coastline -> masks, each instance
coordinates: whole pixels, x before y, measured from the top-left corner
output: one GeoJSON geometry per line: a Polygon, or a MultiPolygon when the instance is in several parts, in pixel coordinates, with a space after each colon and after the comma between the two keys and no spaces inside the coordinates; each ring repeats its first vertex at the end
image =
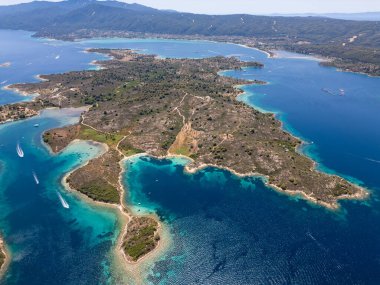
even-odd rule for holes
{"type": "Polygon", "coordinates": [[[44,78],[43,79],[42,74],[38,74],[34,76],[35,78],[36,79],[40,81],[45,82],[49,80],[44,78]]]}
{"type": "MultiPolygon", "coordinates": [[[[309,53],[295,52],[286,46],[276,45],[276,42],[265,42],[265,38],[253,38],[242,36],[208,36],[196,34],[190,35],[169,34],[133,32],[111,30],[105,31],[96,30],[96,29],[94,30],[88,30],[83,32],[59,35],[39,33],[40,32],[34,32],[30,37],[48,40],[55,40],[71,42],[77,42],[95,39],[95,40],[104,39],[147,39],[170,40],[199,41],[205,41],[219,43],[224,43],[238,45],[249,48],[255,49],[267,54],[268,58],[276,58],[275,50],[279,47],[284,51],[312,57],[320,61],[334,62],[335,59],[344,60],[344,58],[329,56],[311,52],[309,53]]],[[[375,75],[370,72],[353,71],[348,68],[347,72],[362,74],[372,77],[380,77],[380,75],[375,75]]],[[[338,66],[333,65],[332,67],[339,69],[338,66]]],[[[358,62],[360,65],[362,62],[358,62]]]]}
{"type": "Polygon", "coordinates": [[[324,56],[316,54],[304,54],[291,51],[283,50],[271,50],[271,54],[270,58],[279,59],[283,58],[287,59],[302,60],[308,60],[320,62],[331,62],[332,60],[331,58],[324,56]],[[282,51],[291,55],[293,54],[295,56],[290,56],[282,55],[282,51]]]}
{"type": "MultiPolygon", "coordinates": [[[[369,197],[369,193],[363,188],[357,185],[355,185],[360,191],[360,193],[355,194],[351,196],[349,195],[343,195],[333,203],[329,203],[318,200],[311,196],[301,191],[288,190],[284,190],[277,186],[268,182],[268,176],[257,173],[245,173],[245,174],[237,172],[231,168],[220,166],[213,164],[205,164],[203,163],[198,166],[192,167],[187,164],[185,167],[185,171],[190,174],[194,174],[199,171],[208,167],[212,167],[220,169],[229,171],[234,175],[241,178],[246,177],[256,177],[262,179],[265,185],[274,190],[280,193],[285,194],[291,196],[301,196],[305,200],[313,203],[314,204],[322,206],[330,210],[338,210],[340,207],[338,201],[343,200],[351,200],[355,199],[359,200],[363,200],[368,197],[369,197]]],[[[188,159],[192,160],[191,158],[188,159]]]]}
{"type": "MultiPolygon", "coordinates": [[[[231,168],[214,164],[202,163],[202,162],[197,166],[191,166],[192,163],[195,163],[195,160],[187,156],[183,155],[173,154],[168,152],[168,154],[163,156],[157,156],[146,154],[144,154],[158,159],[184,158],[190,161],[185,166],[185,171],[190,174],[195,174],[196,172],[208,167],[212,167],[229,171],[237,177],[257,177],[262,179],[266,186],[280,193],[292,196],[299,196],[305,200],[314,204],[322,206],[330,210],[340,210],[339,200],[364,200],[370,197],[370,193],[369,190],[351,181],[349,181],[358,191],[356,194],[350,195],[345,194],[338,197],[331,203],[324,202],[317,199],[310,195],[309,195],[302,191],[296,190],[284,190],[277,186],[268,182],[269,180],[269,176],[254,172],[244,173],[240,173],[231,168]]],[[[297,136],[285,128],[285,123],[276,117],[276,113],[264,110],[255,106],[250,105],[243,101],[244,104],[263,113],[271,114],[273,116],[281,123],[281,129],[300,142],[296,148],[297,152],[311,161],[313,166],[314,171],[330,176],[335,176],[341,179],[346,180],[338,174],[331,174],[318,169],[318,162],[302,151],[302,147],[308,143],[304,139],[297,136]]],[[[243,95],[249,95],[243,88],[250,85],[254,85],[254,83],[249,84],[237,85],[233,87],[241,92],[236,96],[236,100],[243,95]]]]}
{"type": "MultiPolygon", "coordinates": [[[[301,142],[300,145],[298,145],[296,149],[299,154],[301,154],[306,157],[310,160],[312,161],[314,168],[316,168],[316,162],[306,154],[299,150],[306,143],[301,139],[300,139],[294,135],[294,134],[289,131],[285,130],[284,126],[284,122],[281,121],[281,120],[277,120],[281,123],[281,128],[292,136],[301,142]]],[[[246,91],[242,89],[244,86],[248,86],[250,84],[246,84],[242,85],[234,86],[235,88],[240,90],[240,94],[236,95],[236,99],[245,94],[247,94],[248,95],[246,91]]],[[[301,191],[282,190],[281,189],[282,192],[295,193],[301,194],[298,192],[300,192],[304,193],[302,195],[306,196],[308,200],[315,201],[314,197],[309,197],[309,196],[301,191]]],[[[248,106],[261,112],[263,112],[263,110],[261,110],[244,102],[248,106]]],[[[354,185],[360,189],[360,192],[365,192],[363,188],[358,185],[354,185]]],[[[261,51],[267,54],[267,56],[273,56],[273,54],[272,54],[267,51],[261,51]]],[[[331,207],[335,208],[338,206],[328,204],[328,207],[332,208],[331,207]]],[[[102,62],[96,61],[98,62],[96,62],[98,66],[102,66],[102,62]]],[[[258,49],[255,47],[251,47],[246,45],[245,47],[253,49],[258,49]]],[[[83,52],[89,52],[90,50],[91,49],[87,49],[83,52]]],[[[325,204],[327,203],[321,202],[317,202],[320,204],[325,204]]],[[[276,115],[271,112],[266,112],[273,114],[274,117],[276,115]]],[[[13,88],[17,91],[20,92],[17,88],[13,88]]],[[[358,196],[362,197],[364,195],[362,194],[358,196]]],[[[321,171],[318,172],[326,174],[325,173],[321,171]]],[[[255,176],[260,175],[255,173],[255,176]]],[[[356,193],[354,196],[357,197],[356,193]]],[[[333,176],[334,175],[329,174],[329,175],[333,176]]],[[[6,87],[9,88],[9,86],[6,87]]]]}
{"type": "MultiPolygon", "coordinates": [[[[374,75],[363,72],[355,71],[349,70],[351,69],[346,69],[332,65],[330,66],[323,66],[326,68],[333,68],[338,72],[348,73],[357,74],[365,76],[372,78],[380,78],[380,75],[374,75]]],[[[329,60],[332,62],[333,60],[334,59],[329,60]]],[[[327,62],[329,62],[328,60],[327,62]]]]}
{"type": "MultiPolygon", "coordinates": [[[[342,200],[364,200],[370,197],[370,193],[367,189],[360,186],[352,182],[349,182],[354,185],[359,191],[358,193],[351,195],[343,195],[338,198],[334,203],[329,203],[317,200],[316,198],[301,191],[289,190],[284,190],[277,186],[268,182],[270,177],[256,172],[240,173],[228,167],[214,164],[206,163],[201,163],[195,167],[190,165],[196,161],[188,156],[177,154],[173,154],[169,153],[163,156],[156,156],[145,153],[141,153],[136,156],[144,156],[151,157],[157,159],[163,159],[182,158],[188,160],[184,168],[185,172],[192,175],[206,168],[211,167],[227,171],[238,177],[242,178],[247,177],[253,177],[258,178],[262,180],[266,186],[276,191],[276,192],[290,196],[299,196],[305,200],[305,201],[310,202],[314,205],[322,206],[330,210],[339,210],[340,206],[338,202],[342,200]]],[[[302,153],[301,154],[312,160],[314,164],[314,170],[320,172],[319,170],[315,168],[316,162],[309,157],[302,153]]],[[[335,176],[328,173],[323,172],[325,174],[331,176],[335,176]]],[[[345,178],[338,176],[343,179],[345,178]]]]}
{"type": "MultiPolygon", "coordinates": [[[[117,256],[119,254],[126,264],[125,269],[135,278],[142,281],[141,278],[142,274],[140,270],[143,264],[153,260],[168,248],[171,240],[162,237],[156,246],[152,251],[138,259],[137,261],[129,261],[121,247],[122,245],[123,239],[128,229],[128,224],[132,217],[128,210],[129,208],[124,199],[127,190],[122,181],[122,177],[126,170],[124,165],[120,165],[122,170],[119,174],[120,205],[95,201],[76,190],[71,188],[66,182],[66,178],[73,172],[80,168],[85,166],[88,162],[79,166],[68,173],[62,178],[62,183],[66,190],[77,194],[91,204],[98,205],[104,207],[111,207],[120,210],[120,216],[122,217],[120,221],[124,228],[120,233],[115,247],[117,256]]],[[[333,203],[320,202],[310,195],[308,195],[301,191],[284,190],[267,182],[269,178],[258,173],[249,173],[245,174],[239,173],[234,170],[227,167],[211,164],[204,164],[200,163],[200,165],[192,167],[188,164],[185,167],[186,172],[191,174],[207,167],[213,167],[227,170],[228,171],[239,177],[255,176],[256,177],[262,178],[266,185],[279,192],[291,195],[302,196],[306,200],[325,207],[332,210],[335,210],[339,208],[338,200],[345,199],[362,199],[368,196],[363,187],[356,186],[362,191],[353,195],[342,196],[333,203]]],[[[157,220],[158,226],[158,232],[164,235],[168,230],[163,223],[162,224],[155,215],[149,216],[157,220]]],[[[177,155],[167,153],[169,154],[157,158],[161,159],[165,158],[178,157],[185,158],[193,162],[195,161],[185,155],[177,155]]],[[[137,155],[125,157],[118,162],[121,164],[127,159],[131,159],[137,155]]],[[[312,160],[315,168],[317,162],[316,162],[308,156],[303,153],[301,154],[312,160]]],[[[237,86],[237,88],[244,92],[236,97],[237,98],[246,92],[237,86]]],[[[305,142],[301,140],[301,144],[297,146],[297,150],[305,142]]],[[[280,120],[281,124],[281,128],[284,129],[284,123],[280,120]]],[[[286,131],[295,138],[299,139],[290,132],[286,131]]],[[[248,83],[239,87],[250,85],[248,83]]],[[[248,107],[256,109],[253,105],[248,107]]],[[[138,154],[139,157],[145,154],[138,154]]],[[[75,144],[75,140],[71,142],[75,144]]],[[[108,150],[108,145],[106,151],[108,150]]]]}
{"type": "MultiPolygon", "coordinates": [[[[345,194],[341,196],[337,199],[332,204],[317,200],[317,199],[301,191],[288,190],[284,190],[273,184],[267,182],[270,177],[258,173],[244,174],[238,173],[234,170],[225,168],[226,169],[236,175],[240,177],[252,176],[261,177],[265,178],[264,181],[266,185],[275,190],[281,193],[284,193],[292,196],[297,195],[301,195],[305,199],[316,204],[321,205],[331,210],[338,210],[340,207],[338,201],[341,200],[363,200],[367,199],[370,195],[370,191],[354,182],[350,181],[349,182],[356,187],[360,192],[352,195],[345,194]]],[[[246,105],[259,111],[264,113],[271,114],[279,121],[281,125],[281,129],[286,132],[301,143],[297,145],[296,150],[299,154],[307,158],[312,162],[313,166],[313,170],[331,176],[336,176],[342,179],[348,180],[337,174],[333,174],[323,171],[318,168],[319,163],[302,150],[308,143],[305,139],[296,135],[291,131],[286,128],[284,121],[280,120],[277,116],[277,114],[255,106],[249,104],[243,100],[240,100],[246,105]]],[[[235,85],[234,87],[242,92],[235,98],[237,99],[242,96],[250,96],[250,94],[243,89],[246,86],[253,85],[255,84],[245,84],[241,85],[235,85]]],[[[212,165],[205,165],[203,168],[210,166],[220,168],[224,168],[212,165]]],[[[197,172],[197,169],[191,171],[197,172]]]]}
{"type": "Polygon", "coordinates": [[[14,92],[22,96],[28,97],[26,96],[34,97],[40,95],[38,94],[30,94],[24,91],[22,91],[18,88],[14,87],[10,87],[15,84],[10,84],[5,86],[4,86],[1,88],[2,90],[14,92]]]}
{"type": "MultiPolygon", "coordinates": [[[[141,268],[145,265],[153,262],[163,254],[169,246],[171,241],[169,231],[166,225],[162,223],[156,215],[140,215],[145,217],[149,217],[153,219],[157,222],[158,227],[157,231],[160,237],[160,239],[155,248],[135,261],[130,261],[122,248],[123,241],[128,229],[128,225],[132,218],[140,216],[136,214],[131,214],[131,210],[124,200],[125,198],[126,190],[122,182],[123,176],[126,170],[124,166],[125,161],[143,154],[137,154],[128,157],[124,156],[119,162],[122,170],[119,174],[120,200],[120,204],[115,204],[107,202],[96,201],[77,190],[70,187],[66,180],[71,174],[80,168],[86,166],[89,162],[82,164],[68,172],[61,178],[61,183],[68,192],[72,193],[89,204],[94,206],[101,207],[110,208],[117,211],[119,217],[118,221],[120,228],[120,232],[116,242],[113,246],[113,250],[118,261],[123,261],[122,267],[127,273],[131,277],[136,281],[136,284],[143,284],[143,274],[141,268]]],[[[106,153],[109,149],[108,145],[91,140],[87,142],[94,143],[103,148],[103,150],[98,157],[106,153]]],[[[83,140],[75,139],[68,145],[70,145],[83,140]]],[[[52,154],[57,154],[52,151],[50,147],[45,143],[46,146],[52,154]]]]}
{"type": "MultiPolygon", "coordinates": [[[[313,197],[309,196],[301,191],[281,190],[283,189],[279,190],[282,192],[289,193],[295,193],[299,195],[300,194],[306,197],[306,199],[314,202],[320,204],[325,205],[330,208],[338,208],[338,206],[334,204],[331,204],[323,202],[319,202],[315,199],[313,197]]],[[[292,133],[284,128],[284,124],[281,120],[277,120],[281,123],[281,128],[292,136],[301,142],[300,145],[297,146],[297,150],[299,154],[301,154],[306,157],[310,160],[312,161],[314,168],[316,168],[316,162],[306,154],[299,150],[305,143],[303,140],[297,137],[292,133]]],[[[242,88],[251,84],[243,84],[245,85],[240,85],[234,86],[235,88],[240,90],[240,94],[237,95],[236,98],[237,99],[243,95],[248,93],[242,88]]],[[[362,194],[365,192],[363,188],[358,185],[354,185],[360,189],[361,195],[358,196],[363,197],[367,195],[362,194]]],[[[265,110],[261,110],[244,102],[246,105],[261,112],[265,110]]],[[[264,52],[269,56],[273,56],[274,55],[266,51],[261,51],[264,52]]],[[[102,66],[102,62],[97,61],[98,66],[102,66]]],[[[262,176],[258,173],[253,173],[254,176],[262,176]]],[[[246,46],[247,48],[256,49],[258,48],[246,46]]],[[[273,188],[278,188],[274,185],[269,185],[273,188]]],[[[265,113],[270,113],[274,116],[277,116],[271,112],[267,112],[265,113]]],[[[86,48],[85,52],[89,52],[91,50],[87,49],[86,48]]],[[[355,198],[359,195],[355,194],[354,196],[355,198]]],[[[319,171],[320,173],[324,173],[325,172],[319,171]]],[[[345,196],[344,196],[345,199],[349,197],[345,196]]],[[[327,174],[332,176],[334,175],[329,174],[327,174]]],[[[251,83],[254,84],[254,82],[251,83]]],[[[222,72],[224,71],[219,71],[222,72]]],[[[226,75],[221,75],[224,76],[226,75]]],[[[220,166],[215,166],[218,167],[220,166]]],[[[338,200],[340,199],[335,199],[338,200]]]]}
{"type": "Polygon", "coordinates": [[[160,221],[157,215],[153,214],[149,215],[138,215],[137,213],[133,213],[130,206],[126,202],[125,196],[127,192],[126,187],[123,182],[123,177],[127,170],[125,165],[128,160],[131,160],[137,157],[146,156],[146,153],[133,154],[135,155],[127,156],[123,155],[123,158],[118,162],[122,170],[119,174],[119,186],[121,190],[120,194],[120,200],[121,206],[123,210],[130,220],[134,216],[140,216],[149,217],[153,219],[157,222],[158,226],[157,231],[160,237],[160,239],[155,247],[152,251],[141,257],[136,261],[129,260],[122,249],[123,238],[127,232],[128,228],[128,223],[125,227],[122,234],[120,236],[118,243],[118,248],[125,262],[133,269],[140,263],[148,262],[153,260],[162,253],[168,248],[170,244],[170,240],[166,238],[163,238],[163,236],[169,236],[169,231],[166,225],[160,221]]]}
{"type": "Polygon", "coordinates": [[[3,277],[7,270],[10,264],[11,260],[11,255],[10,250],[8,250],[6,245],[2,237],[0,237],[0,249],[4,256],[4,261],[2,265],[0,267],[0,279],[3,277]]]}

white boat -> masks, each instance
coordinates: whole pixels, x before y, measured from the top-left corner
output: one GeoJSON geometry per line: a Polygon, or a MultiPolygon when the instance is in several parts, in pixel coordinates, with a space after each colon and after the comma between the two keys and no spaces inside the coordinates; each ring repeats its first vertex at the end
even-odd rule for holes
{"type": "Polygon", "coordinates": [[[69,205],[64,199],[58,191],[57,194],[61,203],[64,208],[68,209],[69,207],[69,205]]]}
{"type": "Polygon", "coordinates": [[[34,127],[39,127],[39,124],[34,124],[34,127]]]}
{"type": "Polygon", "coordinates": [[[57,55],[55,58],[56,60],[60,58],[60,55],[57,55]]]}
{"type": "Polygon", "coordinates": [[[23,148],[21,148],[19,143],[17,143],[16,151],[17,151],[18,156],[22,158],[23,156],[24,158],[24,153],[22,149],[23,148]]]}
{"type": "Polygon", "coordinates": [[[35,181],[35,182],[38,186],[39,183],[39,180],[35,172],[33,172],[33,177],[35,181]]]}

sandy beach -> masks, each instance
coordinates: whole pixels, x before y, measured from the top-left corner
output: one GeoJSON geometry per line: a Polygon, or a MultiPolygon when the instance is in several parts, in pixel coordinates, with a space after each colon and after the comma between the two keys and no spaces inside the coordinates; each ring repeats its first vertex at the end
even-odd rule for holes
{"type": "Polygon", "coordinates": [[[10,85],[3,86],[2,89],[7,91],[11,91],[19,94],[23,96],[31,96],[36,97],[40,94],[31,94],[24,91],[22,91],[19,89],[15,87],[10,87],[14,84],[10,84],[10,85]]]}
{"type": "MultiPolygon", "coordinates": [[[[141,216],[153,218],[157,222],[158,226],[157,231],[160,237],[160,239],[155,249],[140,258],[136,261],[129,260],[122,249],[123,239],[127,232],[129,223],[135,214],[131,214],[131,211],[125,201],[125,194],[127,190],[122,183],[123,175],[126,170],[124,166],[126,160],[141,156],[141,154],[137,154],[129,157],[125,157],[119,162],[122,170],[119,177],[120,204],[114,204],[97,201],[95,201],[87,196],[72,188],[70,186],[66,181],[69,176],[78,169],[86,166],[89,162],[82,164],[64,175],[61,181],[66,190],[76,195],[89,204],[98,207],[104,207],[116,210],[118,214],[118,221],[121,231],[114,246],[115,262],[120,263],[115,265],[126,272],[128,276],[134,280],[135,284],[143,284],[145,270],[144,268],[154,263],[155,260],[163,255],[163,254],[169,247],[171,239],[168,227],[160,222],[158,216],[154,215],[143,215],[141,216]]],[[[109,149],[108,145],[91,141],[91,142],[102,148],[102,149],[98,157],[107,152],[109,149]]],[[[80,140],[75,140],[70,143],[70,145],[77,143],[80,140]]],[[[52,154],[53,153],[49,146],[46,146],[52,154]]]]}

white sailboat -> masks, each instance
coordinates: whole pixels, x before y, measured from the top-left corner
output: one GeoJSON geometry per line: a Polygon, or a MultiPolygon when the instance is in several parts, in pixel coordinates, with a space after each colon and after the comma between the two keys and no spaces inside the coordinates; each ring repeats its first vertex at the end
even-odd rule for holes
{"type": "Polygon", "coordinates": [[[38,186],[39,183],[39,180],[35,172],[33,172],[33,177],[35,181],[35,182],[38,186]]]}
{"type": "Polygon", "coordinates": [[[18,156],[22,158],[23,156],[24,158],[24,153],[19,143],[17,143],[16,149],[18,156]]]}
{"type": "Polygon", "coordinates": [[[64,208],[68,209],[69,207],[69,205],[64,199],[58,191],[57,194],[61,203],[64,208]]]}

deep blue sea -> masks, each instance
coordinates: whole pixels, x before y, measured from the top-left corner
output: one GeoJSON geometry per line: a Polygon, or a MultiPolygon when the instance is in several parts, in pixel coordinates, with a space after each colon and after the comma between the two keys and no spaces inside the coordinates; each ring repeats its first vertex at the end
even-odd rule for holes
{"type": "MultiPolygon", "coordinates": [[[[157,260],[145,265],[145,284],[380,284],[380,204],[377,197],[380,190],[380,119],[380,79],[358,74],[340,72],[332,68],[320,67],[317,60],[280,51],[279,58],[269,59],[264,53],[237,45],[198,41],[98,39],[67,43],[30,38],[30,33],[19,31],[0,31],[0,63],[11,62],[10,68],[0,68],[0,82],[11,83],[36,81],[35,75],[93,68],[89,63],[102,56],[82,52],[89,47],[131,48],[143,53],[157,54],[163,57],[185,57],[198,58],[218,55],[237,56],[245,60],[256,60],[265,63],[264,69],[247,68],[241,71],[226,71],[223,75],[268,81],[269,85],[244,87],[246,94],[239,99],[264,111],[275,112],[284,123],[284,127],[307,142],[303,151],[318,161],[321,170],[342,175],[370,189],[372,198],[364,202],[344,201],[340,211],[332,212],[299,199],[281,194],[266,187],[259,178],[238,178],[226,171],[208,168],[193,175],[184,173],[185,159],[159,160],[142,156],[126,163],[125,184],[128,188],[127,202],[136,213],[155,212],[169,228],[171,238],[170,249],[157,260]]],[[[2,284],[124,284],[119,270],[113,261],[113,246],[120,230],[117,214],[111,210],[94,206],[65,190],[59,183],[66,172],[100,153],[100,147],[83,142],[72,145],[60,155],[51,155],[41,142],[40,136],[43,130],[71,123],[79,118],[76,112],[46,111],[40,117],[0,126],[0,229],[12,254],[12,262],[2,284]],[[25,152],[25,158],[19,158],[15,152],[18,141],[25,152]],[[71,205],[69,209],[63,208],[56,191],[71,205]],[[36,185],[33,176],[33,170],[38,176],[41,184],[36,185]],[[32,127],[36,122],[41,125],[37,128],[32,127]]],[[[1,89],[0,104],[28,99],[1,89]]]]}

